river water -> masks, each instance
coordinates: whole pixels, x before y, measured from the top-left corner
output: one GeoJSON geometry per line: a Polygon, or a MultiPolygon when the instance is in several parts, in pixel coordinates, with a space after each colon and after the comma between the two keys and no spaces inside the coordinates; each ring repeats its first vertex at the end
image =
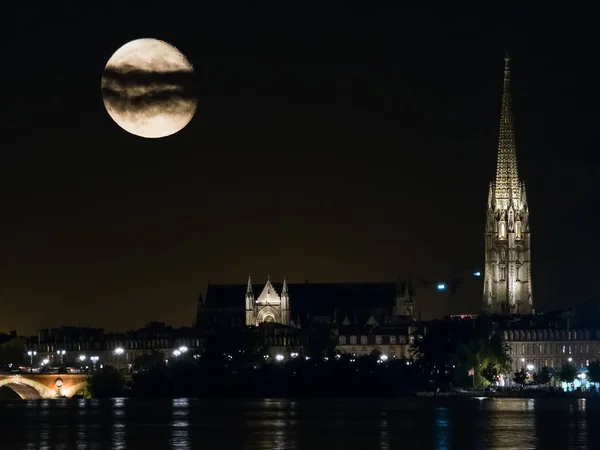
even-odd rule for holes
{"type": "Polygon", "coordinates": [[[494,399],[403,398],[399,399],[364,399],[242,400],[147,399],[0,401],[0,450],[50,450],[91,449],[138,450],[277,449],[342,450],[397,449],[600,449],[600,399],[494,399]]]}

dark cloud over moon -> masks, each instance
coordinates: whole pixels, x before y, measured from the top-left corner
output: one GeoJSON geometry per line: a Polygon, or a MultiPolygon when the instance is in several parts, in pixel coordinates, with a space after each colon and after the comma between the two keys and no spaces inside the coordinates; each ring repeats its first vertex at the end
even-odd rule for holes
{"type": "Polygon", "coordinates": [[[176,48],[165,42],[152,39],[140,39],[131,42],[120,48],[109,60],[102,77],[102,94],[107,112],[116,123],[130,133],[147,138],[157,138],[172,135],[185,127],[194,116],[196,109],[196,99],[193,80],[194,73],[191,64],[176,48]]]}

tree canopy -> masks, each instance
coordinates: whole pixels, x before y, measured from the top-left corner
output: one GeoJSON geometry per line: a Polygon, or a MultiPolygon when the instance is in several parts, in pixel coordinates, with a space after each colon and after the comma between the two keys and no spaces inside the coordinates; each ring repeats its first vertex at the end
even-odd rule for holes
{"type": "Polygon", "coordinates": [[[507,354],[506,349],[498,334],[493,332],[493,325],[489,317],[483,316],[474,320],[470,319],[435,321],[425,330],[424,336],[420,339],[415,339],[412,349],[413,356],[426,373],[431,375],[432,382],[438,384],[453,383],[465,386],[484,386],[497,380],[498,376],[508,372],[510,365],[510,359],[507,354]]]}

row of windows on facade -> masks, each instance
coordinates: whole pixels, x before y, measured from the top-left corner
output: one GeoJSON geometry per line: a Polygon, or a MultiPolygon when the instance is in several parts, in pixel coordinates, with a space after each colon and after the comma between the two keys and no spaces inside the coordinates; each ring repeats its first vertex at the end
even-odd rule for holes
{"type": "Polygon", "coordinates": [[[579,354],[588,355],[590,352],[590,344],[585,344],[545,343],[543,344],[514,344],[508,347],[509,354],[513,355],[558,354],[563,353],[561,354],[575,355],[579,354]]]}
{"type": "MultiPolygon", "coordinates": [[[[85,355],[88,362],[87,356],[98,356],[100,364],[112,364],[133,363],[139,357],[150,353],[144,350],[132,351],[126,351],[122,354],[118,355],[111,351],[103,350],[94,355],[85,355]]],[[[359,349],[354,347],[350,348],[337,348],[341,353],[353,356],[363,356],[370,355],[374,350],[391,358],[406,358],[408,355],[405,349],[401,347],[389,347],[385,349],[368,347],[363,347],[359,349]]],[[[37,358],[47,358],[54,363],[58,364],[63,359],[58,354],[51,352],[37,354],[37,358]]],[[[159,351],[165,359],[174,357],[167,351],[159,351]]]]}
{"type": "Polygon", "coordinates": [[[578,368],[588,367],[590,363],[589,359],[582,360],[578,360],[574,361],[569,358],[563,358],[561,359],[528,359],[523,361],[519,359],[513,359],[512,364],[513,370],[526,369],[528,365],[533,365],[534,367],[533,371],[536,372],[541,368],[545,367],[550,368],[559,368],[566,364],[571,364],[578,368]]]}
{"type": "MultiPolygon", "coordinates": [[[[389,345],[403,344],[407,344],[407,337],[403,335],[397,337],[392,335],[393,336],[386,336],[389,345]]],[[[375,335],[375,345],[383,345],[383,337],[380,335],[375,335]]],[[[346,345],[349,339],[345,336],[339,336],[339,345],[346,345]]],[[[368,338],[365,334],[360,337],[360,345],[368,345],[368,338]]],[[[350,336],[349,341],[350,345],[357,345],[357,336],[350,336]]],[[[409,336],[408,342],[412,344],[414,340],[414,336],[409,336]]]]}
{"type": "Polygon", "coordinates": [[[42,352],[54,352],[60,350],[70,351],[103,350],[107,350],[111,351],[117,348],[130,349],[164,349],[177,348],[181,346],[194,347],[200,347],[200,339],[180,339],[174,340],[157,339],[151,340],[102,341],[73,342],[59,343],[51,343],[33,344],[27,345],[26,350],[32,350],[42,352]]]}
{"type": "Polygon", "coordinates": [[[358,350],[354,347],[350,349],[344,348],[337,348],[338,351],[343,354],[348,354],[352,356],[366,356],[372,354],[373,351],[383,354],[391,358],[405,358],[409,355],[405,352],[404,353],[402,348],[390,347],[384,351],[379,348],[375,348],[363,347],[358,350]]]}
{"type": "MultiPolygon", "coordinates": [[[[101,350],[95,354],[86,354],[86,360],[82,361],[78,361],[77,359],[79,355],[85,355],[84,351],[78,352],[74,362],[81,365],[89,364],[89,357],[94,356],[99,356],[98,363],[101,364],[105,364],[126,363],[135,361],[136,358],[151,353],[143,350],[135,351],[125,351],[121,354],[116,354],[112,351],[106,350],[101,350]]],[[[51,351],[46,352],[41,352],[36,356],[39,360],[47,358],[53,363],[51,365],[58,364],[63,361],[62,357],[51,351]]],[[[169,350],[158,350],[159,355],[160,354],[166,359],[170,358],[169,354],[169,350]]]]}
{"type": "Polygon", "coordinates": [[[544,330],[508,330],[503,332],[503,340],[508,341],[540,340],[590,340],[596,333],[592,333],[592,330],[566,330],[546,329],[544,330]]]}

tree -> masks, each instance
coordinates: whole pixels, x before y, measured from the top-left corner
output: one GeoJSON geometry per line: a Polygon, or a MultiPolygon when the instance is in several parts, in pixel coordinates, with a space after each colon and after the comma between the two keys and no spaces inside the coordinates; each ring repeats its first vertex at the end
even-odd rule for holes
{"type": "Polygon", "coordinates": [[[572,383],[575,379],[577,375],[577,371],[576,367],[571,364],[565,364],[557,371],[557,377],[559,381],[568,383],[572,383]]]}
{"type": "Polygon", "coordinates": [[[546,385],[550,382],[551,378],[550,370],[546,367],[542,367],[540,371],[535,373],[533,379],[536,384],[541,385],[546,385]]]}
{"type": "Polygon", "coordinates": [[[123,392],[125,384],[122,376],[117,369],[111,366],[106,366],[98,371],[97,371],[89,378],[88,385],[89,390],[92,396],[98,398],[104,398],[120,396],[123,392]]]}
{"type": "Polygon", "coordinates": [[[521,385],[522,388],[529,380],[529,374],[524,370],[526,369],[521,369],[513,374],[513,381],[517,384],[521,385]]]}
{"type": "Polygon", "coordinates": [[[162,354],[158,352],[154,351],[149,354],[145,354],[137,357],[134,364],[134,369],[139,371],[140,370],[142,371],[151,369],[153,367],[158,364],[164,364],[164,358],[162,354]]]}
{"type": "Polygon", "coordinates": [[[492,366],[487,370],[487,374],[490,379],[495,375],[506,373],[510,370],[510,359],[507,353],[507,346],[500,340],[500,335],[494,332],[493,324],[488,317],[483,316],[473,320],[453,320],[435,321],[428,327],[424,337],[415,341],[411,348],[412,355],[429,379],[444,381],[448,373],[452,374],[455,383],[459,385],[483,385],[491,381],[486,377],[482,376],[482,369],[492,366]],[[472,368],[474,373],[473,380],[468,375],[472,368]]]}
{"type": "Polygon", "coordinates": [[[265,344],[265,339],[264,332],[260,328],[256,329],[230,329],[212,334],[207,337],[205,344],[205,349],[200,360],[203,365],[209,365],[215,367],[221,367],[227,364],[231,364],[232,360],[241,367],[256,364],[264,361],[264,355],[268,353],[268,348],[265,344]]]}
{"type": "Polygon", "coordinates": [[[588,370],[587,375],[590,381],[595,382],[600,382],[600,362],[598,361],[594,361],[588,366],[588,370]]]}
{"type": "Polygon", "coordinates": [[[493,363],[489,363],[485,365],[481,371],[481,375],[485,380],[491,384],[495,383],[498,379],[501,374],[500,370],[499,365],[493,363]]]}
{"type": "Polygon", "coordinates": [[[334,356],[335,348],[335,343],[332,337],[331,331],[328,326],[324,325],[314,324],[308,331],[306,338],[308,356],[316,358],[320,358],[324,356],[328,356],[330,357],[334,356]]]}

